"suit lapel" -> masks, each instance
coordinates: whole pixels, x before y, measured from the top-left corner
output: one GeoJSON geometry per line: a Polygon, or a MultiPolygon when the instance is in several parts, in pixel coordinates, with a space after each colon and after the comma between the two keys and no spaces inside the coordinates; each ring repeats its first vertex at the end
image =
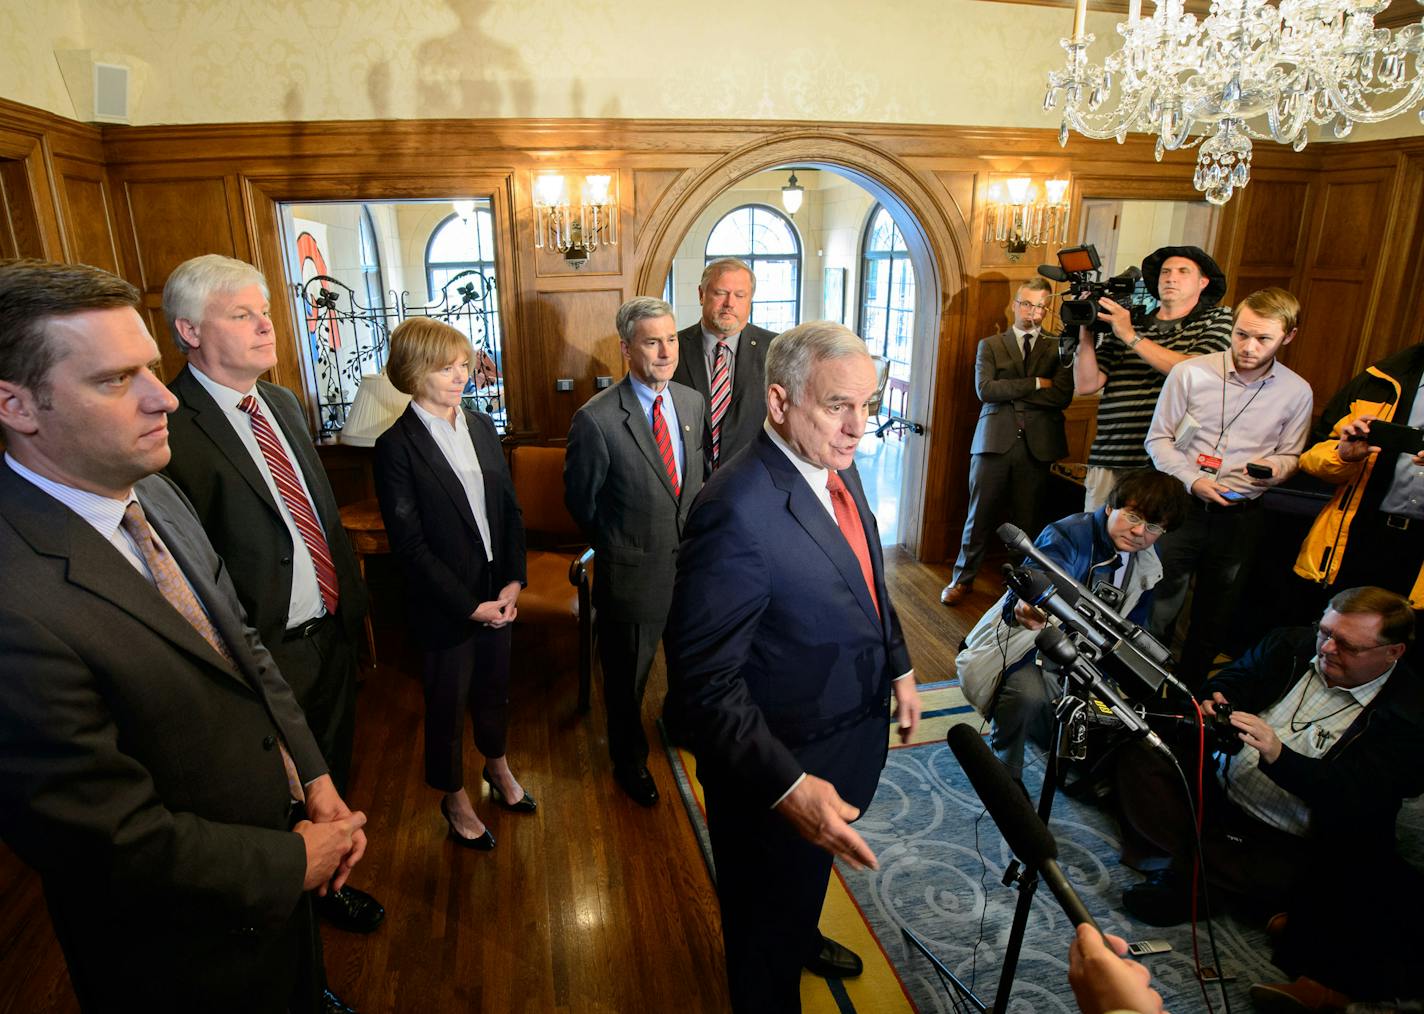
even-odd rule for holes
{"type": "MultiPolygon", "coordinates": [[[[642,404],[633,388],[631,378],[625,375],[618,388],[619,402],[625,416],[623,424],[669,497],[676,502],[678,498],[674,491],[661,455],[651,431],[651,427],[643,412],[642,404]]],[[[688,457],[684,451],[684,463],[688,457]]]]}
{"type": "MultiPolygon", "coordinates": [[[[502,530],[499,521],[503,517],[502,490],[499,483],[492,481],[491,477],[499,475],[505,464],[502,449],[497,442],[487,447],[476,435],[478,428],[469,410],[461,408],[466,418],[467,430],[481,467],[487,523],[491,533],[491,542],[495,539],[497,530],[502,530]]],[[[490,559],[494,557],[494,546],[486,546],[490,559]]],[[[475,530],[478,537],[478,528],[475,524],[475,530]]],[[[472,525],[474,520],[471,513],[472,525]]]]}
{"type": "MultiPolygon", "coordinates": [[[[870,620],[879,627],[881,623],[858,561],[839,527],[817,495],[786,455],[764,433],[758,436],[757,448],[770,473],[773,484],[788,495],[788,511],[834,565],[870,620]]],[[[862,529],[866,527],[864,521],[864,496],[852,493],[862,517],[862,529]]],[[[872,570],[878,557],[872,549],[872,570]]],[[[854,488],[859,492],[860,486],[857,476],[854,488]]],[[[855,473],[853,467],[842,475],[855,473]]],[[[874,537],[867,532],[867,543],[874,537]]]]}
{"type": "Polygon", "coordinates": [[[700,323],[687,330],[692,333],[685,338],[680,338],[680,343],[686,346],[679,351],[679,356],[686,356],[685,362],[692,387],[702,395],[704,399],[710,400],[710,384],[704,352],[702,329],[700,323]]]}
{"type": "Polygon", "coordinates": [[[1001,347],[1008,363],[1012,363],[1019,377],[1028,377],[1027,364],[1024,360],[1022,346],[1015,332],[1010,328],[1000,335],[1001,347]]]}
{"type": "Polygon", "coordinates": [[[409,442],[451,500],[457,511],[473,533],[479,538],[478,529],[464,489],[455,473],[424,424],[415,413],[412,402],[397,421],[397,425],[402,427],[409,442]]]}
{"type": "Polygon", "coordinates": [[[282,521],[282,514],[273,498],[271,490],[248,449],[236,432],[224,411],[186,366],[172,385],[182,401],[177,411],[191,413],[194,424],[206,434],[211,442],[248,484],[259,499],[282,521]]]}

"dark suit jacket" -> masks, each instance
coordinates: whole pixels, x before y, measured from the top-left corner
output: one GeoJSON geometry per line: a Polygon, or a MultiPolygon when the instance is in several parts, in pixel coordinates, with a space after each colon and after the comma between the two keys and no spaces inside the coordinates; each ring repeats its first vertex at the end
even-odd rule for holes
{"type": "MultiPolygon", "coordinates": [[[[180,402],[168,421],[172,458],[166,471],[190,499],[215,549],[225,560],[247,616],[265,644],[279,644],[286,628],[291,597],[293,540],[259,468],[224,413],[186,366],[169,386],[180,402]]],[[[272,414],[271,422],[283,431],[309,490],[335,565],[340,590],[338,616],[350,637],[357,638],[368,598],[344,530],[332,489],[309,434],[298,400],[287,389],[261,381],[257,385],[272,414]]],[[[309,688],[297,686],[299,698],[309,688]]]]}
{"type": "MultiPolygon", "coordinates": [[[[721,461],[724,465],[738,452],[749,446],[757,439],[766,416],[765,355],[774,333],[748,322],[739,339],[732,382],[732,397],[722,424],[721,441],[721,461]]],[[[672,380],[699,392],[710,405],[710,379],[703,349],[702,322],[696,323],[678,332],[679,362],[672,380]]],[[[711,454],[710,414],[703,440],[707,455],[711,454]]]]}
{"type": "Polygon", "coordinates": [[[1057,339],[1042,334],[1035,343],[1029,361],[1025,364],[1014,332],[1010,329],[982,340],[978,345],[975,376],[976,392],[983,404],[971,447],[971,453],[1002,453],[1008,451],[1017,440],[1018,420],[1021,414],[1028,451],[1039,461],[1054,462],[1068,455],[1063,410],[1073,399],[1072,367],[1059,364],[1057,339]],[[1051,378],[1053,386],[1040,390],[1035,387],[1038,377],[1051,378]]]}
{"type": "Polygon", "coordinates": [[[840,473],[858,506],[870,549],[880,610],[877,615],[858,563],[835,522],[785,454],[763,432],[745,455],[714,473],[694,507],[678,559],[676,587],[664,641],[670,685],[665,709],[678,737],[686,739],[698,757],[698,775],[708,789],[733,792],[749,806],[770,807],[804,771],[833,782],[843,799],[863,810],[874,794],[888,743],[888,703],[891,681],[912,667],[886,586],[878,530],[854,467],[840,473]]]}
{"type": "Polygon", "coordinates": [[[663,622],[670,606],[678,545],[690,508],[705,479],[706,461],[703,445],[706,407],[695,391],[672,381],[665,390],[677,410],[684,461],[680,496],[675,496],[652,431],[629,376],[617,385],[597,394],[575,413],[567,441],[564,474],[566,506],[596,550],[594,595],[599,617],[625,622],[663,622]]]}
{"type": "Polygon", "coordinates": [[[187,996],[189,1009],[270,1009],[254,999],[266,985],[284,997],[280,977],[291,975],[292,951],[279,945],[302,901],[306,854],[301,838],[288,830],[290,793],[275,737],[283,737],[305,782],[327,770],[290,690],[245,618],[226,570],[179,491],[160,475],[134,486],[147,517],[192,585],[236,659],[236,672],[116,549],[80,517],[0,462],[0,654],[0,834],[40,874],[76,989],[87,1009],[167,1009],[187,996]]]}
{"type": "Polygon", "coordinates": [[[470,436],[483,472],[486,508],[493,545],[489,560],[463,487],[412,405],[375,444],[375,482],[390,546],[408,578],[407,598],[412,635],[423,649],[442,649],[463,643],[473,630],[469,616],[481,602],[489,601],[510,581],[526,582],[526,545],[521,513],[499,437],[488,416],[463,409],[470,436]]]}

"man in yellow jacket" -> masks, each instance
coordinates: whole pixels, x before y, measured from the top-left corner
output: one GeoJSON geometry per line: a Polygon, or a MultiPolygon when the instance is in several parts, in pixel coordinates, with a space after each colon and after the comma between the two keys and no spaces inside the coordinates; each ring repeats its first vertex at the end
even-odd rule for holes
{"type": "Polygon", "coordinates": [[[1321,586],[1327,594],[1345,587],[1376,585],[1406,596],[1417,613],[1424,608],[1424,455],[1385,451],[1369,439],[1369,424],[1376,420],[1424,428],[1424,398],[1417,397],[1424,378],[1424,342],[1397,352],[1369,367],[1331,398],[1312,434],[1313,443],[1300,458],[1300,469],[1337,487],[1333,498],[1317,517],[1299,553],[1294,573],[1321,586]]]}

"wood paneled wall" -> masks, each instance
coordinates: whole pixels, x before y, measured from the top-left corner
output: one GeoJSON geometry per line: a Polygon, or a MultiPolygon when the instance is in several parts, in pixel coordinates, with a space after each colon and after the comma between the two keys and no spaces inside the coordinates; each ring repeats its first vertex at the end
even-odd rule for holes
{"type": "MultiPolygon", "coordinates": [[[[273,379],[304,394],[307,389],[288,296],[276,205],[289,201],[490,197],[494,209],[506,329],[511,438],[520,441],[561,442],[574,410],[592,393],[594,376],[622,374],[612,317],[620,301],[641,292],[658,293],[680,235],[718,190],[751,172],[792,161],[836,167],[898,201],[917,223],[913,240],[939,299],[920,323],[920,340],[936,343],[933,375],[915,378],[924,395],[923,525],[915,552],[933,561],[950,555],[964,516],[969,443],[978,404],[973,392],[973,356],[978,339],[1003,327],[1010,292],[1052,251],[1035,247],[1017,264],[982,240],[982,202],[989,178],[1007,174],[1070,175],[1075,213],[1083,197],[1193,198],[1191,153],[1171,153],[1159,164],[1144,139],[1119,145],[1074,139],[1060,149],[1053,131],[897,125],[704,121],[552,121],[534,120],[283,123],[96,129],[0,100],[0,179],[12,237],[25,236],[23,252],[114,267],[140,287],[169,370],[181,361],[166,339],[159,300],[168,272],[186,257],[216,251],[252,261],[268,276],[276,304],[282,356],[273,379]],[[620,242],[578,271],[532,245],[532,182],[537,171],[610,172],[620,195],[620,242]],[[555,391],[557,378],[574,379],[574,392],[555,391]]],[[[1419,339],[1420,244],[1424,236],[1424,139],[1350,145],[1316,145],[1298,154],[1258,144],[1252,183],[1223,209],[1214,252],[1229,275],[1233,299],[1265,284],[1285,284],[1305,302],[1301,338],[1289,349],[1289,364],[1311,380],[1321,401],[1369,361],[1419,339]]]]}

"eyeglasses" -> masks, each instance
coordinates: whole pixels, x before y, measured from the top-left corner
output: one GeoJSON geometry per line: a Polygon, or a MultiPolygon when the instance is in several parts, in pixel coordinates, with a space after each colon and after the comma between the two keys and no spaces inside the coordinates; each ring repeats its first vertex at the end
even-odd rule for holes
{"type": "Polygon", "coordinates": [[[1014,299],[1014,305],[1026,311],[1042,313],[1046,312],[1048,308],[1046,304],[1042,304],[1018,299],[1014,299]]]}
{"type": "Polygon", "coordinates": [[[1121,518],[1131,527],[1143,526],[1146,532],[1153,535],[1162,535],[1167,531],[1166,527],[1159,524],[1149,522],[1141,516],[1131,511],[1120,508],[1119,513],[1121,518]]]}
{"type": "Polygon", "coordinates": [[[1378,644],[1366,646],[1354,646],[1341,641],[1334,633],[1317,622],[1314,626],[1318,648],[1323,648],[1326,642],[1333,641],[1337,652],[1344,656],[1357,657],[1375,649],[1391,646],[1387,644],[1378,644]]]}

